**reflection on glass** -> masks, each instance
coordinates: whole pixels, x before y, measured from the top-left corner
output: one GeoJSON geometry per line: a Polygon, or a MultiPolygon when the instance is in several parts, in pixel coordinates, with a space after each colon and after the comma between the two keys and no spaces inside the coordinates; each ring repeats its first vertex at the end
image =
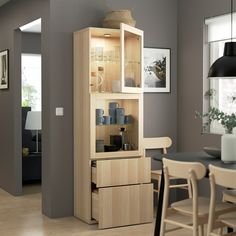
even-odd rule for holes
{"type": "Polygon", "coordinates": [[[140,87],[141,85],[141,37],[135,34],[125,31],[124,45],[124,49],[125,65],[124,74],[125,86],[128,87],[140,87]]]}

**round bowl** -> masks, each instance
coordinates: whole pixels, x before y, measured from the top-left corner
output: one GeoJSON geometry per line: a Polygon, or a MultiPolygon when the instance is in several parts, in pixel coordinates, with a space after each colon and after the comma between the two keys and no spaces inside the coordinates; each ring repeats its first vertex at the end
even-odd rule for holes
{"type": "Polygon", "coordinates": [[[221,149],[216,147],[208,146],[210,147],[204,147],[203,150],[209,155],[217,158],[221,158],[221,149]]]}

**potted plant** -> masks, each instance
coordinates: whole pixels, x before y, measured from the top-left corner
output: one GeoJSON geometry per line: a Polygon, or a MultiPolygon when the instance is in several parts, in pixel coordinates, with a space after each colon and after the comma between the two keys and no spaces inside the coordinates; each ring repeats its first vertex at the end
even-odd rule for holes
{"type": "Polygon", "coordinates": [[[203,123],[203,130],[204,134],[208,129],[209,131],[209,127],[212,121],[216,120],[217,121],[225,128],[225,133],[230,134],[232,134],[233,130],[236,126],[236,114],[234,113],[228,114],[224,112],[219,110],[218,108],[210,107],[208,112],[207,112],[203,114],[197,111],[195,112],[195,116],[204,119],[202,120],[206,120],[203,118],[207,118],[207,121],[203,123]]]}
{"type": "MultiPolygon", "coordinates": [[[[201,118],[204,122],[203,121],[203,126],[202,133],[204,133],[209,132],[212,121],[216,121],[222,125],[225,129],[225,133],[228,134],[232,134],[233,130],[236,126],[236,114],[234,113],[229,114],[214,107],[210,107],[207,113],[201,113],[197,111],[195,113],[195,117],[197,118],[201,118]]],[[[210,89],[206,91],[204,96],[208,99],[214,101],[213,104],[215,103],[217,104],[218,103],[215,89],[210,89]]],[[[228,96],[228,101],[232,106],[235,101],[236,103],[236,96],[228,96]]]]}

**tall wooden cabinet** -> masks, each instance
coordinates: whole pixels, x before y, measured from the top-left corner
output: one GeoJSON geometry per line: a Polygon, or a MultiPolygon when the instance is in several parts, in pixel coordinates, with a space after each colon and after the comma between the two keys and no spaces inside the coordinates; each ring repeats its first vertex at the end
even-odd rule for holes
{"type": "Polygon", "coordinates": [[[98,222],[100,228],[105,228],[151,222],[153,217],[153,187],[151,183],[150,168],[150,159],[143,157],[142,141],[143,137],[143,90],[142,67],[143,35],[142,31],[121,23],[121,29],[88,28],[74,33],[74,213],[76,217],[88,223],[98,222]]]}

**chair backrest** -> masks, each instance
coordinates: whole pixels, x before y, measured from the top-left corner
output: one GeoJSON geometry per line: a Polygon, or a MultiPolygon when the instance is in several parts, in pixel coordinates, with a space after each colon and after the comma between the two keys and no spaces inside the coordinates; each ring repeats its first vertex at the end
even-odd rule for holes
{"type": "Polygon", "coordinates": [[[199,180],[203,178],[206,174],[206,170],[205,166],[200,163],[196,162],[188,162],[176,161],[164,158],[163,159],[163,164],[165,169],[165,166],[168,170],[168,174],[171,176],[183,179],[189,179],[190,177],[190,172],[191,170],[194,174],[197,180],[199,180]]]}
{"type": "Polygon", "coordinates": [[[209,167],[211,180],[212,182],[214,178],[214,183],[221,186],[229,188],[236,188],[236,180],[235,182],[236,176],[236,170],[222,168],[211,165],[209,165],[209,167]]]}
{"type": "Polygon", "coordinates": [[[162,149],[163,154],[166,154],[167,152],[167,148],[168,148],[172,145],[172,141],[171,138],[167,137],[157,137],[155,138],[143,138],[143,145],[144,151],[152,149],[162,149]]]}

